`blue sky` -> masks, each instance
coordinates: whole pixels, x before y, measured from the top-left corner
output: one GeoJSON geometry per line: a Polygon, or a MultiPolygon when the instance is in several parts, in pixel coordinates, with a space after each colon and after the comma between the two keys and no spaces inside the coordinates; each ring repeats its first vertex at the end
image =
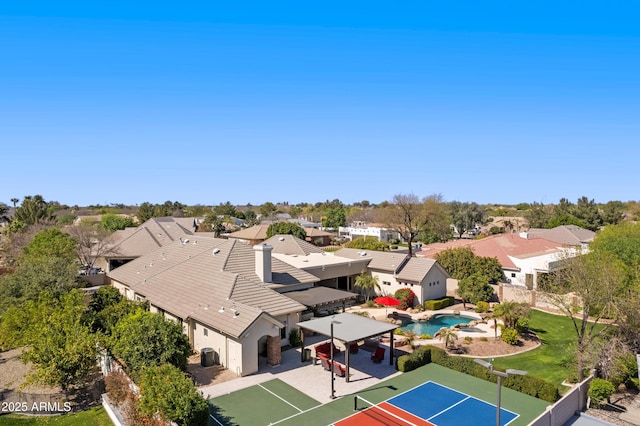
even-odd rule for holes
{"type": "Polygon", "coordinates": [[[0,8],[0,158],[4,181],[0,188],[0,202],[35,194],[70,205],[178,201],[187,204],[310,202],[339,199],[346,203],[367,200],[375,204],[401,193],[422,196],[438,193],[445,199],[483,203],[556,202],[563,196],[574,202],[583,195],[600,202],[638,200],[640,145],[640,5],[633,1],[588,2],[433,2],[429,1],[383,2],[135,2],[113,1],[58,1],[3,2],[0,8]]]}

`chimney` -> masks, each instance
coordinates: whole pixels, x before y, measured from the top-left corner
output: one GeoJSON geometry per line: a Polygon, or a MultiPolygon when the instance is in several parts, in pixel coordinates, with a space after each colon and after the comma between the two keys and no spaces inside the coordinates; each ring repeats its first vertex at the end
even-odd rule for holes
{"type": "Polygon", "coordinates": [[[252,246],[255,252],[255,263],[256,273],[263,283],[272,283],[272,269],[271,254],[273,247],[266,244],[252,246]]]}

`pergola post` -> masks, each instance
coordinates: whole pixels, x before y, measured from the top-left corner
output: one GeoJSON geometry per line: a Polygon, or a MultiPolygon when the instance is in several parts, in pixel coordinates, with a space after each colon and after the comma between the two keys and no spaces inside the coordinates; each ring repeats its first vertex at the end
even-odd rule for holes
{"type": "Polygon", "coordinates": [[[304,362],[305,346],[305,336],[304,329],[300,328],[299,327],[301,338],[301,362],[304,362]]]}
{"type": "Polygon", "coordinates": [[[392,365],[393,365],[394,344],[394,335],[393,331],[390,331],[390,347],[389,364],[392,365]]]}

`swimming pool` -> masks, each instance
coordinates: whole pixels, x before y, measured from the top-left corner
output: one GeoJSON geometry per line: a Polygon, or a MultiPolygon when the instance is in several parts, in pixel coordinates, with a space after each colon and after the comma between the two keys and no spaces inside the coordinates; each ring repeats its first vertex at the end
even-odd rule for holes
{"type": "Polygon", "coordinates": [[[436,314],[426,321],[409,322],[409,323],[400,327],[404,331],[413,331],[418,336],[425,334],[429,334],[433,337],[437,331],[444,327],[450,327],[459,324],[468,323],[476,318],[462,315],[448,314],[436,314]]]}

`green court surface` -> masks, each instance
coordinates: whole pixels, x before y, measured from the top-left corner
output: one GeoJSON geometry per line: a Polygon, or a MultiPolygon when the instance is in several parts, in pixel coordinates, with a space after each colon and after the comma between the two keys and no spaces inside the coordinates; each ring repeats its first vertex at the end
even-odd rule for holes
{"type": "MultiPolygon", "coordinates": [[[[325,426],[354,413],[354,397],[345,396],[326,404],[321,404],[283,382],[277,379],[210,400],[212,413],[218,421],[210,420],[210,425],[276,425],[289,426],[299,425],[318,426],[325,426]]],[[[372,403],[379,403],[411,389],[428,381],[433,381],[493,404],[497,402],[497,384],[486,381],[431,363],[411,372],[402,374],[357,393],[372,403]]],[[[501,391],[501,406],[520,415],[509,426],[527,425],[545,410],[549,403],[503,387],[501,391]]]]}

